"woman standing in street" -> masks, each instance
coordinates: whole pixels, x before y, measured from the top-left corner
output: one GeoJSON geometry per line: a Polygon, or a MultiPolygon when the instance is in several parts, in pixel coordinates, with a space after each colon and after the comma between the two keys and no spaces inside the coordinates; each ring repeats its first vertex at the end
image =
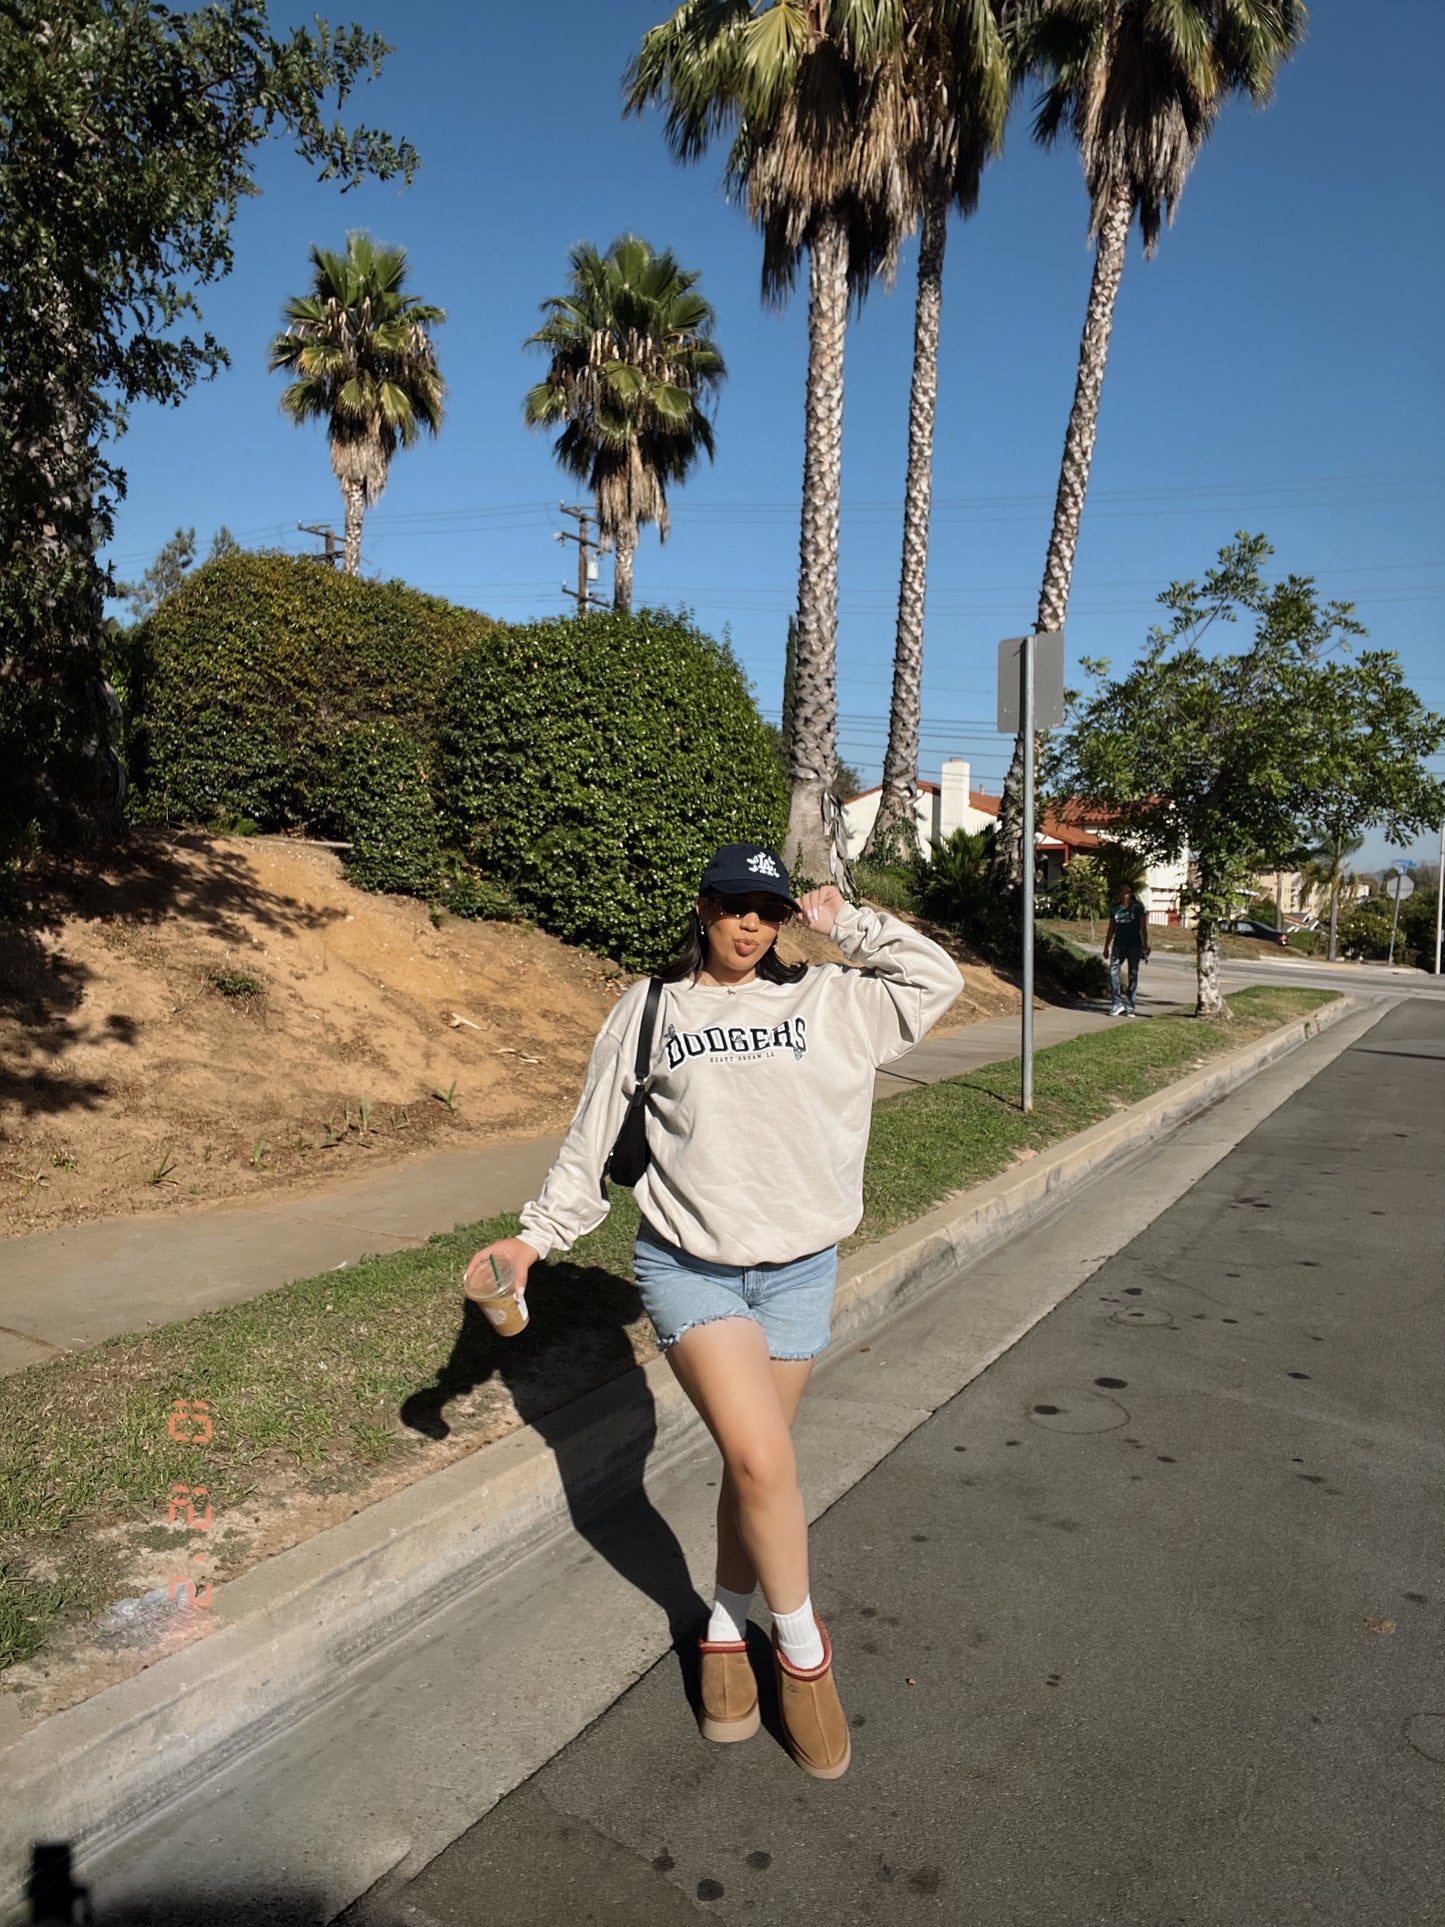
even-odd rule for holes
{"type": "MultiPolygon", "coordinates": [[[[721,1451],[716,1603],[702,1641],[701,1731],[711,1740],[742,1741],[758,1730],[757,1690],[744,1639],[750,1602],[759,1582],[771,1613],[781,1716],[791,1756],[814,1777],[838,1778],[850,1764],[850,1737],[833,1678],[830,1640],[811,1603],[806,1518],[790,1432],[816,1357],[828,1345],[839,1243],[862,1219],[862,1179],[876,1068],[915,1046],[957,996],[963,979],[947,953],[900,920],[848,902],[830,886],[793,899],[781,860],[756,844],[725,846],[706,867],[681,951],[659,974],[663,987],[646,1086],[649,1165],[634,1187],[642,1218],[634,1254],[636,1280],[661,1349],[721,1451]],[[778,932],[793,916],[834,941],[854,967],[783,963],[774,950],[778,932]]],[[[609,1209],[601,1177],[637,1081],[635,1065],[648,983],[642,980],[623,995],[598,1036],[577,1113],[539,1198],[521,1211],[521,1233],[478,1252],[467,1269],[468,1288],[490,1254],[509,1259],[522,1292],[530,1265],[597,1227],[609,1209]]]]}

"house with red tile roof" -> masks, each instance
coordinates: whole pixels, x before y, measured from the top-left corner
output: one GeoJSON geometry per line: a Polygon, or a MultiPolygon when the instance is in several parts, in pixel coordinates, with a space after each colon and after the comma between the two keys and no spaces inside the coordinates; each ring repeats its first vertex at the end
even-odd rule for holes
{"type": "MultiPolygon", "coordinates": [[[[998,818],[1001,797],[973,786],[969,761],[957,757],[944,760],[938,783],[920,782],[916,809],[919,843],[925,854],[960,828],[976,834],[998,818]]],[[[1035,872],[1037,888],[1042,891],[1058,881],[1067,863],[1076,855],[1099,855],[1113,839],[1108,836],[1111,814],[1067,800],[1060,808],[1046,807],[1035,827],[1035,872]]],[[[1155,863],[1146,868],[1144,898],[1152,923],[1182,922],[1180,895],[1188,876],[1186,861],[1155,863]]],[[[843,805],[850,861],[856,860],[875,821],[882,793],[880,784],[849,798],[843,805]]]]}

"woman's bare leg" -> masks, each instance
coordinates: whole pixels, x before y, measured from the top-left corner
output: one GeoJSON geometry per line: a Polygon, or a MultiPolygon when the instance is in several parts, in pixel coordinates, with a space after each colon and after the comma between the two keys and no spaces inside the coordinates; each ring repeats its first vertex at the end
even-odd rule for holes
{"type": "Polygon", "coordinates": [[[763,1331],[753,1320],[739,1316],[714,1321],[688,1330],[666,1353],[671,1367],[718,1444],[725,1466],[719,1501],[719,1583],[745,1593],[758,1580],[773,1612],[795,1611],[809,1595],[806,1520],[790,1430],[811,1369],[811,1361],[770,1360],[763,1331]]]}
{"type": "MultiPolygon", "coordinates": [[[[725,1462],[721,1476],[717,1514],[717,1558],[716,1577],[719,1585],[743,1594],[750,1593],[758,1584],[757,1575],[739,1532],[736,1509],[736,1496],[731,1475],[725,1462]]],[[[814,1361],[769,1359],[769,1363],[785,1421],[791,1432],[804,1393],[812,1372],[814,1361]]]]}

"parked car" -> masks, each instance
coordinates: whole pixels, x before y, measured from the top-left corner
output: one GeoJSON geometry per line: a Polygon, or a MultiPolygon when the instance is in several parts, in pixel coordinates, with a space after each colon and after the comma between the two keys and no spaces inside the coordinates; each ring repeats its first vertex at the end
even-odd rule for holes
{"type": "Polygon", "coordinates": [[[1241,918],[1221,922],[1218,927],[1222,932],[1255,938],[1262,941],[1271,942],[1284,946],[1288,946],[1289,930],[1277,930],[1272,926],[1251,918],[1241,918]]]}

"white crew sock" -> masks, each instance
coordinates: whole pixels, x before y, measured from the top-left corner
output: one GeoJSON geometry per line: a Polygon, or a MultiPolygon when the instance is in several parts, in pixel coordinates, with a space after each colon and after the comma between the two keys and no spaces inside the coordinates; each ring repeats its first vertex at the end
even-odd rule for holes
{"type": "Polygon", "coordinates": [[[716,1589],[715,1602],[705,1637],[710,1642],[731,1642],[745,1639],[748,1614],[753,1594],[733,1591],[718,1585],[716,1589]]]}
{"type": "Polygon", "coordinates": [[[802,1670],[808,1670],[820,1665],[824,1657],[824,1649],[809,1595],[796,1611],[773,1614],[773,1624],[777,1631],[778,1643],[785,1658],[794,1666],[802,1670]]]}

